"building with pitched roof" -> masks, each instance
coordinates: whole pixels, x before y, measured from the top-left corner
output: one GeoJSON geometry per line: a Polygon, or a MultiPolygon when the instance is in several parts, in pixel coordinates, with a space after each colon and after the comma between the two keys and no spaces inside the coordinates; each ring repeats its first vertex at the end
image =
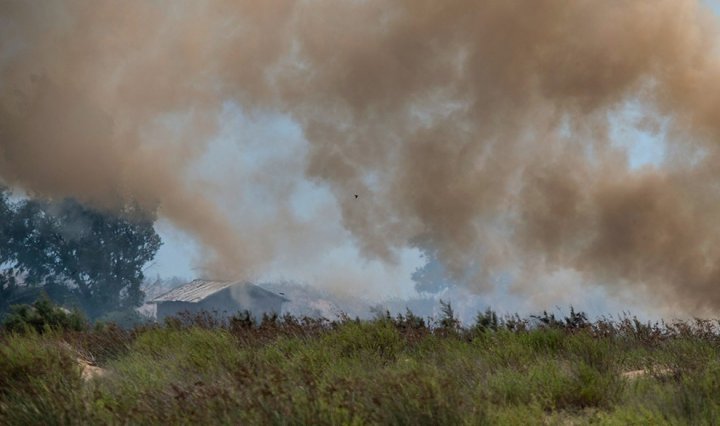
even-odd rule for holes
{"type": "Polygon", "coordinates": [[[288,299],[250,283],[239,281],[220,281],[197,279],[157,297],[148,303],[157,305],[156,314],[158,322],[167,317],[174,316],[184,312],[192,314],[205,311],[221,318],[225,318],[246,310],[258,317],[264,314],[281,313],[283,303],[288,302],[288,299]]]}

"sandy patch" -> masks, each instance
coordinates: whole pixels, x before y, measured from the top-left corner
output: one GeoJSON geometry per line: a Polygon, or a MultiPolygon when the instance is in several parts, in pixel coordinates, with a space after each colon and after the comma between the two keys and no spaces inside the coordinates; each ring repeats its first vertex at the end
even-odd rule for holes
{"type": "Polygon", "coordinates": [[[77,361],[82,370],[81,375],[84,381],[88,381],[96,378],[100,378],[104,377],[108,374],[108,370],[104,369],[93,364],[83,359],[79,358],[78,357],[77,361]]]}
{"type": "Polygon", "coordinates": [[[657,377],[663,377],[672,375],[674,373],[671,369],[662,367],[664,368],[645,369],[641,369],[628,371],[621,373],[621,377],[631,380],[637,379],[646,376],[651,375],[657,377]]]}

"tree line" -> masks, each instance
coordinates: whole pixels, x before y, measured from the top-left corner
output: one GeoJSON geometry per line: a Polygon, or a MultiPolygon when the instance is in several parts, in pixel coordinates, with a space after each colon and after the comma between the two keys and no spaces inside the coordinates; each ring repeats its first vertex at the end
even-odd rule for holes
{"type": "Polygon", "coordinates": [[[140,287],[143,280],[143,267],[154,258],[162,242],[153,228],[154,216],[146,213],[135,205],[127,205],[119,211],[108,211],[87,206],[73,199],[57,201],[35,198],[14,199],[8,189],[0,189],[0,313],[7,312],[11,305],[32,303],[44,292],[56,303],[81,309],[89,318],[94,319],[107,312],[129,310],[140,305],[144,297],[140,287]]]}

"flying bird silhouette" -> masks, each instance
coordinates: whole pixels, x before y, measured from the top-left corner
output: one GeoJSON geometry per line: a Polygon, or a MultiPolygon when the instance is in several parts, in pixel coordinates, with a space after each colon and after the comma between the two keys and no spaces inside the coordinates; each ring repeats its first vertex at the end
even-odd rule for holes
{"type": "Polygon", "coordinates": [[[356,194],[354,195],[355,199],[358,199],[359,195],[358,197],[358,194],[356,194]]]}

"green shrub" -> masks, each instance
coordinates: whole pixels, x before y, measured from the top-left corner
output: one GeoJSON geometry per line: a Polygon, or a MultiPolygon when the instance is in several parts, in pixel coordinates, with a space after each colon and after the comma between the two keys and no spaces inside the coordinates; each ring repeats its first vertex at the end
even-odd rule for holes
{"type": "Polygon", "coordinates": [[[343,324],[336,330],[332,332],[325,337],[325,341],[329,348],[334,348],[341,356],[349,357],[371,353],[387,359],[394,359],[401,348],[401,338],[397,330],[393,327],[392,323],[385,321],[377,321],[373,322],[348,322],[343,324]]]}
{"type": "Polygon", "coordinates": [[[557,407],[575,407],[579,408],[592,407],[609,408],[616,402],[622,393],[625,383],[618,374],[612,371],[602,371],[581,361],[573,364],[573,371],[570,382],[564,388],[565,391],[555,396],[555,401],[557,407]]]}
{"type": "Polygon", "coordinates": [[[24,333],[30,331],[41,333],[52,330],[68,330],[81,331],[87,328],[87,323],[82,314],[78,311],[69,312],[53,304],[47,296],[43,295],[31,305],[18,305],[12,306],[10,312],[3,321],[3,328],[7,331],[14,333],[24,333]]]}
{"type": "Polygon", "coordinates": [[[71,376],[78,375],[79,371],[76,363],[68,351],[56,342],[40,338],[36,336],[16,336],[8,336],[6,341],[0,346],[0,393],[8,394],[9,390],[27,389],[35,379],[57,378],[64,375],[71,376]]]}
{"type": "Polygon", "coordinates": [[[456,332],[461,328],[461,324],[459,320],[456,316],[453,308],[452,307],[451,302],[444,302],[441,298],[439,301],[441,309],[441,314],[439,318],[436,323],[440,331],[445,332],[456,332]]]}
{"type": "Polygon", "coordinates": [[[488,308],[483,312],[479,312],[476,316],[476,320],[474,330],[481,333],[491,331],[497,331],[501,325],[501,323],[495,311],[488,308]]]}
{"type": "Polygon", "coordinates": [[[150,319],[142,315],[134,309],[127,309],[129,310],[115,311],[105,313],[96,320],[96,324],[114,324],[124,329],[129,329],[151,323],[150,319]]]}
{"type": "Polygon", "coordinates": [[[566,342],[570,337],[564,334],[563,331],[556,329],[538,329],[526,334],[517,336],[523,340],[525,344],[529,346],[535,352],[543,354],[553,354],[561,351],[566,342]]]}
{"type": "Polygon", "coordinates": [[[133,354],[151,357],[158,362],[172,364],[193,371],[203,371],[222,368],[237,361],[238,349],[231,335],[222,329],[210,330],[194,328],[181,330],[156,328],[149,330],[141,334],[135,341],[132,347],[133,354]]]}
{"type": "Polygon", "coordinates": [[[720,376],[720,362],[715,360],[708,363],[705,368],[693,371],[687,371],[679,377],[674,376],[659,379],[674,381],[673,392],[663,392],[656,401],[658,409],[668,417],[677,421],[683,419],[692,424],[701,424],[714,425],[720,423],[720,376]]]}
{"type": "Polygon", "coordinates": [[[102,325],[90,330],[0,335],[0,424],[408,424],[718,424],[720,420],[720,357],[719,336],[703,327],[652,328],[648,333],[637,333],[636,323],[603,321],[601,334],[597,323],[588,324],[578,315],[540,325],[512,316],[496,323],[489,313],[483,330],[426,327],[409,315],[401,317],[383,316],[371,321],[310,322],[268,317],[262,324],[212,322],[204,319],[124,330],[114,325],[102,325]],[[107,374],[86,382],[82,381],[76,353],[91,354],[107,374]],[[506,326],[509,318],[522,326],[506,326]],[[639,374],[623,375],[629,370],[641,370],[639,374]]]}
{"type": "Polygon", "coordinates": [[[13,335],[0,345],[0,424],[69,424],[82,413],[82,382],[79,365],[71,352],[57,341],[34,334],[26,336],[13,335]]]}

